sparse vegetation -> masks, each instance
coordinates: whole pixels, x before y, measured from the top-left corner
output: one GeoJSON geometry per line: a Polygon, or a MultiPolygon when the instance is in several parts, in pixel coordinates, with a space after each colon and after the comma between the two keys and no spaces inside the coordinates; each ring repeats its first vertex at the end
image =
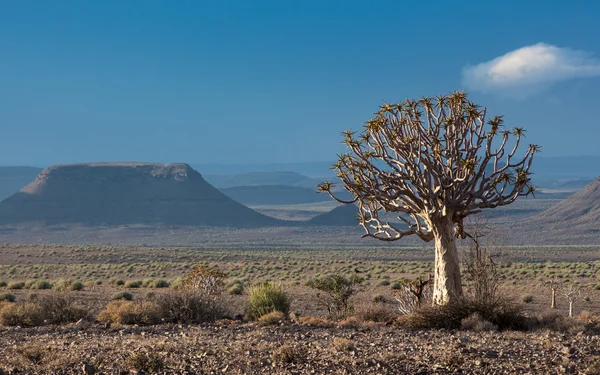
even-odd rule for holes
{"type": "Polygon", "coordinates": [[[260,283],[250,287],[248,293],[248,304],[246,308],[246,315],[251,319],[257,319],[274,311],[278,311],[286,315],[289,313],[291,301],[289,296],[283,289],[281,285],[277,285],[267,282],[263,283],[260,283]]]}

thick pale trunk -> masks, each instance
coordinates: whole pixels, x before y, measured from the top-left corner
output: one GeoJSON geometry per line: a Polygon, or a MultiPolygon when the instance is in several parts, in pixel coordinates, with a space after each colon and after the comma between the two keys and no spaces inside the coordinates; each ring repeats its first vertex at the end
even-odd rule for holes
{"type": "Polygon", "coordinates": [[[572,318],[573,316],[573,301],[570,301],[569,304],[569,317],[572,318]]]}
{"type": "Polygon", "coordinates": [[[556,308],[555,297],[555,292],[556,292],[553,288],[552,290],[552,295],[551,304],[551,308],[554,309],[556,308]]]}
{"type": "Polygon", "coordinates": [[[432,224],[435,243],[435,272],[433,298],[433,305],[440,305],[452,303],[462,296],[462,286],[458,255],[454,233],[452,220],[448,217],[444,217],[431,223],[432,224]]]}

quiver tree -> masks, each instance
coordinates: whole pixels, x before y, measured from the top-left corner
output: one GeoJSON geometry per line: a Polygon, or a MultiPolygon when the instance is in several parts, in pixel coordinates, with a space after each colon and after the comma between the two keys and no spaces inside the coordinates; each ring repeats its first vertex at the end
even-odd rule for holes
{"type": "Polygon", "coordinates": [[[506,205],[534,191],[529,172],[534,155],[540,146],[530,145],[525,152],[517,154],[525,131],[521,128],[504,129],[502,116],[496,116],[486,122],[486,110],[469,101],[464,92],[455,92],[449,95],[432,98],[427,97],[396,104],[384,104],[359,134],[351,130],[344,132],[344,143],[350,148],[350,153],[341,154],[334,167],[346,190],[352,194],[352,200],[341,200],[332,193],[333,184],[327,181],[319,185],[319,191],[328,193],[340,203],[357,204],[359,210],[358,219],[365,232],[364,236],[386,241],[394,241],[414,234],[426,242],[435,241],[435,259],[433,304],[451,303],[462,295],[462,288],[456,239],[468,237],[463,226],[463,218],[489,208],[506,205]],[[381,212],[396,213],[400,225],[387,220],[381,212]]]}

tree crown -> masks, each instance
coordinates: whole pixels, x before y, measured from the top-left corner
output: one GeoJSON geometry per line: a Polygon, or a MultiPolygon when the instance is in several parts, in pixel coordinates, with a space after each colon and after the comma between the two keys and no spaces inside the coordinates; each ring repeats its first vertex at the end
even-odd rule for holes
{"type": "Polygon", "coordinates": [[[467,99],[467,94],[456,91],[448,95],[433,98],[427,97],[395,104],[383,104],[373,118],[366,123],[361,134],[351,130],[343,132],[344,142],[352,152],[339,155],[337,163],[333,167],[345,188],[354,198],[349,201],[338,199],[332,192],[333,183],[327,181],[319,185],[319,191],[328,193],[335,199],[343,203],[357,203],[359,207],[358,220],[368,236],[384,240],[396,240],[408,235],[417,235],[427,242],[433,239],[433,222],[449,218],[454,223],[457,236],[463,239],[466,234],[462,227],[462,220],[469,215],[478,213],[483,209],[511,204],[520,196],[525,196],[534,193],[529,171],[534,157],[541,147],[531,143],[522,155],[516,155],[526,131],[522,128],[505,129],[502,116],[496,116],[486,121],[486,110],[467,99]],[[379,218],[380,211],[397,213],[399,220],[406,224],[406,229],[379,218]]]}

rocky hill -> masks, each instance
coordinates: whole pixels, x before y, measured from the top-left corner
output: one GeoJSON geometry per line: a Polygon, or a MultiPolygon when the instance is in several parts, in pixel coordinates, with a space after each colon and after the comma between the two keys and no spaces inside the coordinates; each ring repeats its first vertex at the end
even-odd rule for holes
{"type": "Polygon", "coordinates": [[[122,163],[88,163],[86,164],[59,165],[48,168],[39,173],[36,179],[18,192],[0,203],[0,225],[34,222],[47,225],[72,223],[94,225],[153,224],[175,225],[251,227],[277,225],[279,221],[256,212],[231,199],[205,181],[200,174],[186,164],[122,163]]]}
{"type": "Polygon", "coordinates": [[[36,175],[43,169],[34,167],[22,166],[8,166],[4,167],[0,167],[0,201],[19,191],[23,187],[35,179],[36,175]]]}
{"type": "Polygon", "coordinates": [[[571,195],[552,207],[540,213],[533,218],[533,222],[556,223],[569,223],[573,225],[591,227],[600,227],[600,176],[588,184],[582,189],[571,195]]]}
{"type": "Polygon", "coordinates": [[[307,225],[330,226],[358,226],[358,219],[357,221],[358,210],[357,206],[353,204],[344,204],[339,206],[328,212],[318,215],[311,219],[306,222],[307,225]]]}

